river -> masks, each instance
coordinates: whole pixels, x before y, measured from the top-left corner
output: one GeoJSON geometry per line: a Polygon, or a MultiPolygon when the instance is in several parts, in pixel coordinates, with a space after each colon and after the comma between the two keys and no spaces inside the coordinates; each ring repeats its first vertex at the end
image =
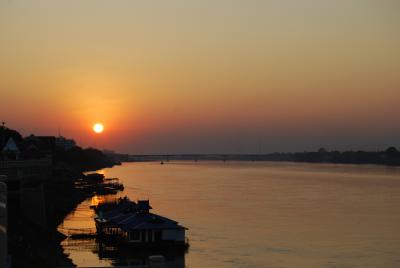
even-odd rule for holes
{"type": "MultiPolygon", "coordinates": [[[[118,177],[126,189],[117,196],[127,196],[134,200],[149,199],[154,212],[175,220],[189,229],[186,234],[191,244],[187,253],[168,263],[167,267],[181,268],[214,267],[272,267],[277,268],[298,267],[400,267],[400,168],[368,165],[363,166],[350,165],[261,162],[200,162],[166,162],[163,166],[156,162],[128,163],[100,171],[107,177],[118,177]]],[[[135,264],[138,257],[102,253],[102,248],[93,240],[72,241],[68,239],[63,242],[63,248],[77,266],[106,266],[135,264]]],[[[66,218],[60,229],[87,228],[94,227],[90,205],[92,201],[88,199],[66,218]]]]}

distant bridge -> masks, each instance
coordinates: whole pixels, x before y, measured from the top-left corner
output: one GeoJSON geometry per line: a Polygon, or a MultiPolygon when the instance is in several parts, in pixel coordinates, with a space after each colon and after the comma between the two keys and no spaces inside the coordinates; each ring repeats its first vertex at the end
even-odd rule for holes
{"type": "Polygon", "coordinates": [[[159,155],[129,155],[128,159],[131,161],[157,161],[188,160],[190,161],[211,160],[228,161],[228,160],[235,161],[233,160],[240,161],[261,161],[270,160],[269,155],[263,154],[161,154],[159,155]]]}

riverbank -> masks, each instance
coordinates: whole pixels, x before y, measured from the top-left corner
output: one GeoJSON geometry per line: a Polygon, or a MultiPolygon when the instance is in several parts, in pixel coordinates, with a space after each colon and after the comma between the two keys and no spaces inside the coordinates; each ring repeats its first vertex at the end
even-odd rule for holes
{"type": "Polygon", "coordinates": [[[71,168],[56,172],[56,175],[38,185],[34,185],[28,190],[35,191],[35,198],[42,200],[41,204],[33,214],[38,214],[38,219],[33,220],[22,208],[21,202],[23,189],[20,194],[14,195],[10,200],[9,235],[9,253],[12,258],[12,267],[69,267],[73,266],[72,261],[64,254],[60,243],[66,237],[57,231],[57,227],[61,224],[65,217],[70,213],[83,201],[94,196],[96,192],[100,191],[104,192],[108,191],[106,187],[101,181],[95,180],[84,175],[82,171],[71,168]]]}

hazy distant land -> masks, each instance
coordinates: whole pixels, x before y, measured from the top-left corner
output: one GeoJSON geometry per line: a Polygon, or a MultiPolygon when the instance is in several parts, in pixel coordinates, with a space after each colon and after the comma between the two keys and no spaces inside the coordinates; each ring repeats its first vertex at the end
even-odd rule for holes
{"type": "Polygon", "coordinates": [[[149,155],[121,154],[111,153],[115,160],[122,162],[149,161],[192,160],[191,161],[211,160],[222,161],[279,161],[296,162],[319,163],[330,163],[353,164],[374,164],[383,165],[400,166],[400,152],[395,147],[391,147],[383,151],[377,151],[373,152],[369,151],[329,151],[322,148],[314,152],[279,153],[279,152],[267,154],[169,154],[149,155]]]}

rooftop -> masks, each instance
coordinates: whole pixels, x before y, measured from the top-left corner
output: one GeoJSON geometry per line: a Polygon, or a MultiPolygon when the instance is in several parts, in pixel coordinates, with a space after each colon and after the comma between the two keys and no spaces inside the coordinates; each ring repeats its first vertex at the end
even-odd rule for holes
{"type": "Polygon", "coordinates": [[[111,224],[119,227],[125,231],[135,230],[158,229],[187,229],[180,225],[175,221],[165,217],[153,213],[147,212],[151,207],[148,200],[139,200],[137,204],[129,199],[122,199],[119,203],[115,204],[114,209],[107,209],[107,211],[102,211],[101,208],[97,210],[99,216],[96,220],[103,222],[107,222],[111,224]]]}

